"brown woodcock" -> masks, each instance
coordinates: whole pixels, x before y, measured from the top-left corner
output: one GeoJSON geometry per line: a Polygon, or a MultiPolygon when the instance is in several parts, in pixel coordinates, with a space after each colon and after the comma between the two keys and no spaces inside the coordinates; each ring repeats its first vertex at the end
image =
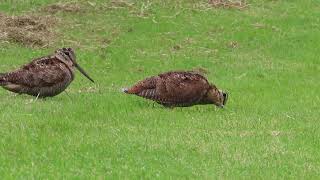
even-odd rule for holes
{"type": "Polygon", "coordinates": [[[20,68],[11,72],[5,73],[0,73],[0,84],[3,88],[16,93],[22,94],[26,94],[39,97],[50,97],[55,96],[59,94],[64,91],[73,80],[75,75],[75,69],[77,69],[85,76],[91,81],[94,82],[89,76],[77,63],[75,54],[73,48],[63,48],[55,51],[56,52],[52,55],[34,59],[28,64],[24,65],[20,68]]]}
{"type": "Polygon", "coordinates": [[[173,107],[177,106],[184,107],[196,105],[207,104],[214,104],[219,107],[224,107],[226,103],[228,98],[228,94],[219,89],[214,85],[210,84],[205,77],[198,73],[190,71],[178,71],[174,72],[168,72],[147,78],[141,81],[134,85],[130,88],[124,88],[123,91],[128,94],[134,94],[141,97],[152,100],[167,107],[173,107]]]}

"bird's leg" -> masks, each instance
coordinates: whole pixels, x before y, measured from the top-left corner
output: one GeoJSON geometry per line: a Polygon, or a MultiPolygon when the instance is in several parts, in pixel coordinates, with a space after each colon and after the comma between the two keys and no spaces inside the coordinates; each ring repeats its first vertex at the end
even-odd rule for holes
{"type": "Polygon", "coordinates": [[[35,99],[35,101],[37,101],[39,97],[40,93],[41,92],[39,92],[35,99]]]}
{"type": "MultiPolygon", "coordinates": [[[[39,99],[40,92],[39,92],[36,97],[35,99],[31,99],[29,103],[33,103],[33,102],[37,101],[38,97],[39,99]]],[[[28,103],[27,102],[27,104],[28,104],[28,103]]]]}

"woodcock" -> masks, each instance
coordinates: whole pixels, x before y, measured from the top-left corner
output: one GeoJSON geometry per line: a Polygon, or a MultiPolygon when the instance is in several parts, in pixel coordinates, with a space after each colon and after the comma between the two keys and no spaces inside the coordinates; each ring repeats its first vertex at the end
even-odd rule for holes
{"type": "Polygon", "coordinates": [[[184,107],[191,106],[199,104],[214,104],[219,107],[224,107],[227,101],[228,95],[224,92],[220,90],[214,85],[210,84],[205,77],[199,74],[194,72],[189,71],[187,72],[168,72],[147,78],[139,82],[130,88],[128,89],[123,89],[124,92],[128,94],[134,94],[141,97],[152,100],[167,107],[172,107],[179,106],[184,107]]]}
{"type": "Polygon", "coordinates": [[[39,58],[33,60],[29,63],[14,71],[0,74],[0,86],[10,91],[21,94],[26,94],[39,97],[51,97],[57,95],[65,90],[72,81],[73,81],[75,73],[75,67],[85,76],[91,81],[94,82],[82,68],[78,65],[76,61],[76,57],[73,49],[69,48],[63,48],[55,51],[53,55],[48,56],[39,58]]]}

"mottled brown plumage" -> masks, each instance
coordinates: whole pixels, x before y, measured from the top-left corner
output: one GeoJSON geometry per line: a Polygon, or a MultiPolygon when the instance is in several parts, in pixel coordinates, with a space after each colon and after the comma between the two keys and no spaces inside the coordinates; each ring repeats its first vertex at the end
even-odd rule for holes
{"type": "Polygon", "coordinates": [[[55,51],[56,52],[52,55],[39,58],[33,60],[29,63],[14,71],[0,74],[0,86],[10,91],[21,94],[26,94],[39,97],[49,97],[57,95],[65,90],[72,81],[73,81],[74,77],[75,67],[84,75],[93,82],[93,81],[84,71],[77,63],[74,51],[70,48],[63,48],[55,51]]]}
{"type": "Polygon", "coordinates": [[[157,76],[153,76],[139,82],[130,88],[128,89],[124,89],[124,92],[130,94],[134,94],[141,97],[155,101],[158,103],[168,107],[181,106],[190,106],[200,104],[214,104],[220,107],[224,106],[227,100],[227,94],[216,88],[216,86],[209,84],[206,78],[198,73],[192,72],[166,72],[157,76]]]}

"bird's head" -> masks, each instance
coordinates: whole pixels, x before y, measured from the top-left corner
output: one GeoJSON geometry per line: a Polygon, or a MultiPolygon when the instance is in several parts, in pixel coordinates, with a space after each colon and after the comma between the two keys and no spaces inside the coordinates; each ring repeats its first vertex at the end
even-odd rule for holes
{"type": "Polygon", "coordinates": [[[94,81],[79,65],[76,61],[76,57],[73,49],[71,48],[62,48],[55,51],[55,55],[57,58],[68,66],[70,67],[74,67],[78,69],[81,73],[91,81],[94,82],[94,81]]]}
{"type": "Polygon", "coordinates": [[[228,99],[228,95],[227,93],[222,91],[222,90],[217,89],[217,87],[213,85],[210,85],[210,89],[208,91],[206,97],[207,95],[207,100],[212,103],[219,107],[223,108],[225,105],[228,99]]]}

